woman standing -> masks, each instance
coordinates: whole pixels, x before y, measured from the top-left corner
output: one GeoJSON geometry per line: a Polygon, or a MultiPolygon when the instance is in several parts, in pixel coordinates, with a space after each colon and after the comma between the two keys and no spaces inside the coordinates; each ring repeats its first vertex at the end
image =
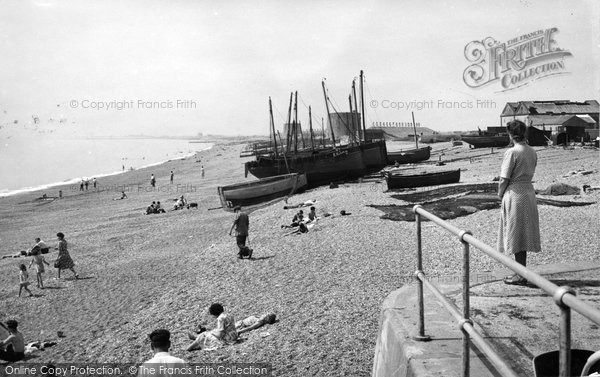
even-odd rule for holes
{"type": "MultiPolygon", "coordinates": [[[[509,149],[505,153],[501,168],[498,194],[502,200],[502,207],[500,226],[497,247],[499,251],[515,255],[515,260],[522,265],[526,266],[527,251],[534,252],[541,251],[538,213],[535,193],[532,182],[533,177],[537,163],[537,156],[535,150],[528,145],[525,138],[526,125],[518,119],[507,123],[507,130],[514,145],[509,149]]],[[[506,284],[519,285],[526,285],[528,280],[516,274],[503,279],[506,284]]]]}
{"type": "Polygon", "coordinates": [[[59,253],[58,258],[54,263],[54,267],[58,269],[58,278],[60,278],[60,272],[64,269],[68,269],[72,271],[76,279],[80,278],[74,269],[74,263],[67,249],[67,243],[62,232],[57,233],[57,237],[59,241],[58,248],[59,253]]]}

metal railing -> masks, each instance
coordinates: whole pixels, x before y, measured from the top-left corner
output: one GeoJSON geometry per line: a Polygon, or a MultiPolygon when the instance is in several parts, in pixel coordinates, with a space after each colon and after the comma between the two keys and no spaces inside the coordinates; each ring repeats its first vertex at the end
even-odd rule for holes
{"type": "Polygon", "coordinates": [[[560,287],[501,253],[472,236],[471,232],[460,229],[432,214],[423,209],[420,205],[416,205],[413,209],[415,216],[417,239],[417,270],[414,275],[417,279],[419,320],[418,333],[414,338],[420,341],[426,341],[431,339],[425,332],[423,286],[428,288],[458,322],[458,326],[463,335],[462,376],[466,377],[470,376],[470,347],[472,341],[477,347],[490,361],[502,376],[516,377],[518,376],[496,352],[475,328],[470,318],[470,245],[475,247],[521,276],[550,295],[560,310],[559,365],[559,377],[571,377],[571,309],[600,326],[600,311],[577,298],[573,289],[567,286],[560,287]],[[423,270],[422,256],[421,216],[429,220],[456,235],[463,246],[462,312],[434,285],[427,278],[423,270]]]}

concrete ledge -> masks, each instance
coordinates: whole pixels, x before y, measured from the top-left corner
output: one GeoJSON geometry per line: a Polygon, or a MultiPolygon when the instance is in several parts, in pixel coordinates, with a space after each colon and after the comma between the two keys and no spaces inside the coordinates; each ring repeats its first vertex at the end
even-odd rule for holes
{"type": "MultiPolygon", "coordinates": [[[[382,305],[372,373],[374,377],[387,377],[462,376],[462,334],[455,320],[426,288],[424,294],[425,316],[425,333],[433,339],[427,343],[414,340],[418,327],[418,304],[416,284],[410,284],[390,293],[382,305]]],[[[498,279],[507,271],[500,270],[486,275],[492,279],[485,281],[471,281],[471,317],[477,329],[505,362],[519,375],[533,376],[532,358],[536,355],[558,349],[558,310],[551,298],[538,288],[509,286],[498,279]]],[[[537,266],[531,268],[557,284],[573,286],[579,298],[600,310],[596,304],[600,295],[600,264],[595,262],[537,266]]],[[[600,350],[600,340],[597,336],[598,327],[578,314],[572,318],[572,348],[595,350],[600,350]]],[[[500,376],[488,359],[472,345],[470,355],[471,376],[481,377],[500,376]]],[[[456,281],[446,282],[434,281],[435,285],[460,308],[461,302],[461,283],[456,281]]]]}
{"type": "MultiPolygon", "coordinates": [[[[434,297],[425,292],[426,312],[426,326],[427,334],[435,334],[429,342],[416,341],[412,337],[416,334],[418,327],[418,304],[415,285],[409,285],[391,293],[384,302],[380,317],[380,329],[377,341],[372,376],[377,377],[388,377],[459,376],[462,363],[462,335],[457,325],[445,308],[438,304],[434,297]]],[[[482,360],[481,355],[471,350],[471,376],[485,377],[498,375],[489,372],[487,366],[487,360],[482,360]]]]}

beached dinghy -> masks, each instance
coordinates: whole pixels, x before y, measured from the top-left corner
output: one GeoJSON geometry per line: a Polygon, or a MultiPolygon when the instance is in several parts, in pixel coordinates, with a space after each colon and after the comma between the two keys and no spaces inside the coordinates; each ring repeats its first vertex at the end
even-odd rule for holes
{"type": "Polygon", "coordinates": [[[436,171],[430,172],[424,172],[419,174],[415,174],[413,169],[411,173],[402,172],[398,170],[386,172],[386,178],[388,189],[407,188],[433,186],[460,182],[460,169],[455,170],[436,171]]]}
{"type": "Polygon", "coordinates": [[[388,164],[394,164],[397,162],[400,164],[416,163],[417,162],[429,160],[430,156],[431,147],[429,146],[424,147],[406,150],[397,151],[393,152],[387,151],[387,160],[388,164]]]}
{"type": "Polygon", "coordinates": [[[232,209],[238,205],[243,206],[256,204],[287,195],[292,195],[306,186],[307,182],[306,175],[302,174],[293,173],[260,179],[260,180],[218,187],[218,191],[223,209],[232,209]]]}

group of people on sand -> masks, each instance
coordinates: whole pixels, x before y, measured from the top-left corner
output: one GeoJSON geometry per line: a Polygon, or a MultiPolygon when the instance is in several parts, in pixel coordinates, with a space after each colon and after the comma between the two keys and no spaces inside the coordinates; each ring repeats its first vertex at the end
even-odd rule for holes
{"type": "MultiPolygon", "coordinates": [[[[19,264],[19,289],[18,296],[20,297],[24,289],[30,296],[34,296],[29,287],[30,284],[28,268],[34,268],[36,275],[36,287],[44,290],[43,275],[46,271],[44,265],[51,266],[46,260],[43,254],[48,254],[49,249],[45,243],[40,238],[36,238],[36,243],[30,251],[25,253],[25,257],[32,257],[28,267],[23,263],[19,264]]],[[[61,270],[70,270],[77,280],[79,276],[74,269],[74,263],[67,249],[67,242],[63,233],[57,233],[58,245],[56,249],[58,250],[58,255],[53,265],[58,271],[58,278],[60,279],[61,270]]]]}
{"type": "MultiPolygon", "coordinates": [[[[259,317],[253,316],[248,317],[243,320],[236,322],[231,314],[226,313],[222,305],[218,303],[214,303],[208,308],[208,312],[216,318],[216,325],[211,331],[202,326],[188,332],[188,336],[193,342],[187,346],[186,351],[203,350],[214,350],[223,345],[229,345],[237,342],[240,334],[253,330],[268,324],[272,324],[276,322],[276,315],[273,313],[268,313],[259,317]]],[[[152,358],[142,364],[138,369],[138,376],[151,376],[157,365],[161,365],[172,368],[180,367],[186,364],[185,360],[173,356],[168,353],[171,347],[171,334],[169,330],[165,329],[158,329],[149,334],[150,346],[154,354],[152,358]]]]}
{"type": "Polygon", "coordinates": [[[160,201],[153,201],[146,209],[146,214],[156,214],[163,213],[167,212],[162,208],[160,201]]]}
{"type": "MultiPolygon", "coordinates": [[[[84,185],[85,187],[85,191],[88,191],[89,185],[89,180],[87,179],[81,179],[79,189],[80,191],[84,191],[84,185]]],[[[92,181],[93,188],[96,189],[97,187],[97,182],[96,178],[93,178],[92,181]]]]}

